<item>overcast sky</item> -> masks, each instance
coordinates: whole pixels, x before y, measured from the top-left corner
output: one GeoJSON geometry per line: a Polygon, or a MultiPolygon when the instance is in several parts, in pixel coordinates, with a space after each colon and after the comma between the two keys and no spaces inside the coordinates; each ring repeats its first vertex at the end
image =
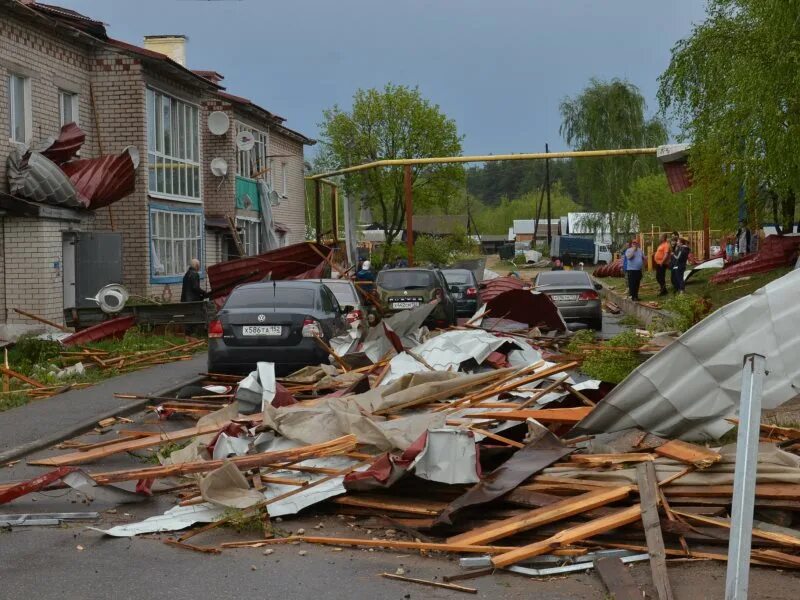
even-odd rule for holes
{"type": "Polygon", "coordinates": [[[46,0],[76,10],[106,23],[110,36],[141,45],[144,34],[186,34],[188,67],[222,72],[229,92],[241,95],[288,119],[287,125],[315,138],[323,109],[336,104],[348,108],[356,88],[380,87],[388,82],[419,86],[423,95],[439,105],[458,125],[466,155],[540,151],[548,141],[552,150],[567,148],[559,133],[559,103],[564,97],[578,94],[590,78],[626,78],[643,90],[651,113],[656,110],[657,78],[668,64],[672,44],[690,33],[692,25],[704,19],[704,0],[142,0],[46,0]]]}

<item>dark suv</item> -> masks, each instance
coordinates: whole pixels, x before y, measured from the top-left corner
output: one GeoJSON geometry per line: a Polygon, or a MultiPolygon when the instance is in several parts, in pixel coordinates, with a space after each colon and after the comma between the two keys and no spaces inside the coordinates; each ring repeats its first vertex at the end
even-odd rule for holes
{"type": "Polygon", "coordinates": [[[305,366],[328,362],[327,353],[314,338],[318,337],[325,341],[347,332],[348,325],[344,315],[353,310],[352,306],[341,307],[331,290],[321,282],[303,281],[274,281],[241,285],[233,290],[214,321],[209,326],[208,368],[210,372],[225,373],[249,373],[259,361],[274,362],[277,376],[285,375],[305,366]]]}
{"type": "Polygon", "coordinates": [[[430,326],[445,327],[456,323],[456,310],[455,303],[448,290],[448,285],[440,270],[436,269],[409,268],[384,270],[379,273],[376,280],[376,290],[381,302],[384,312],[389,314],[404,310],[411,309],[438,298],[439,302],[425,323],[430,326]]]}

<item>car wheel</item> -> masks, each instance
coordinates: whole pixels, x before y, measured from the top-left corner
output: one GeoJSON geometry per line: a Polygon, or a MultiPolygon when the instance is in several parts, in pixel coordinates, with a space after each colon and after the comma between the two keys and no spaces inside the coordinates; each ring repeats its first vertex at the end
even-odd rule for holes
{"type": "Polygon", "coordinates": [[[597,331],[602,331],[603,325],[603,321],[601,317],[600,319],[596,319],[591,321],[589,324],[589,328],[594,330],[597,331]]]}

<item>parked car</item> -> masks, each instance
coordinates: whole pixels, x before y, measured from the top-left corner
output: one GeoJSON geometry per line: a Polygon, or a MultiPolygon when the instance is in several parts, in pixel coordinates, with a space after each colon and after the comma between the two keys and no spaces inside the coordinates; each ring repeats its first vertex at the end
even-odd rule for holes
{"type": "Polygon", "coordinates": [[[361,335],[365,334],[369,327],[368,319],[369,311],[362,298],[358,293],[354,284],[351,280],[345,279],[321,279],[313,280],[324,284],[332,291],[340,306],[350,306],[354,309],[346,314],[345,318],[351,330],[357,331],[361,335]]]}
{"type": "Polygon", "coordinates": [[[472,271],[465,269],[441,269],[449,288],[449,290],[455,301],[457,316],[465,316],[470,317],[476,313],[480,303],[478,288],[478,284],[472,271]]]}
{"type": "Polygon", "coordinates": [[[427,326],[446,327],[456,323],[456,309],[455,302],[450,294],[446,280],[439,269],[408,268],[385,270],[379,272],[376,281],[376,291],[381,303],[384,313],[391,314],[403,310],[411,309],[438,298],[439,302],[426,321],[427,326]]]}
{"type": "Polygon", "coordinates": [[[602,330],[602,312],[601,301],[597,290],[601,288],[600,284],[595,284],[585,271],[553,271],[540,273],[535,280],[536,289],[550,297],[567,323],[574,322],[582,322],[587,324],[589,328],[598,331],[602,330]]]}
{"type": "Polygon", "coordinates": [[[325,341],[349,331],[345,315],[355,310],[351,305],[342,306],[328,287],[318,281],[274,281],[240,285],[233,290],[209,328],[208,368],[210,372],[227,373],[249,373],[259,361],[274,362],[277,375],[285,375],[305,366],[328,362],[328,354],[314,338],[318,337],[325,341]]]}

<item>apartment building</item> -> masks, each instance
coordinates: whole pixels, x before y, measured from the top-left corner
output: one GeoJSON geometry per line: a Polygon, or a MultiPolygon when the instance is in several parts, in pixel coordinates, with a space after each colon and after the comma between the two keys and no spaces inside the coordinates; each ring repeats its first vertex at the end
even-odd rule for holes
{"type": "Polygon", "coordinates": [[[222,76],[212,71],[190,70],[186,65],[186,39],[182,36],[153,36],[139,46],[108,37],[104,24],[69,10],[30,1],[0,0],[0,127],[9,133],[0,137],[0,322],[7,326],[31,324],[12,309],[20,308],[61,323],[64,309],[85,304],[103,283],[120,282],[133,294],[178,302],[181,278],[190,259],[197,256],[205,266],[235,256],[228,216],[236,223],[247,253],[259,252],[260,208],[255,176],[267,177],[279,196],[273,207],[276,233],[284,244],[300,241],[305,237],[303,149],[314,141],[286,127],[285,120],[249,100],[229,93],[221,84],[222,76]],[[81,159],[131,152],[139,158],[132,192],[114,204],[95,210],[51,205],[10,193],[6,160],[16,146],[39,147],[68,123],[76,123],[86,136],[80,151],[81,159]],[[216,111],[228,115],[231,125],[222,135],[209,132],[208,115],[216,111]],[[256,142],[249,150],[238,150],[236,134],[244,128],[252,132],[256,142]],[[223,177],[212,173],[211,162],[216,158],[224,160],[229,170],[223,177]]]}

